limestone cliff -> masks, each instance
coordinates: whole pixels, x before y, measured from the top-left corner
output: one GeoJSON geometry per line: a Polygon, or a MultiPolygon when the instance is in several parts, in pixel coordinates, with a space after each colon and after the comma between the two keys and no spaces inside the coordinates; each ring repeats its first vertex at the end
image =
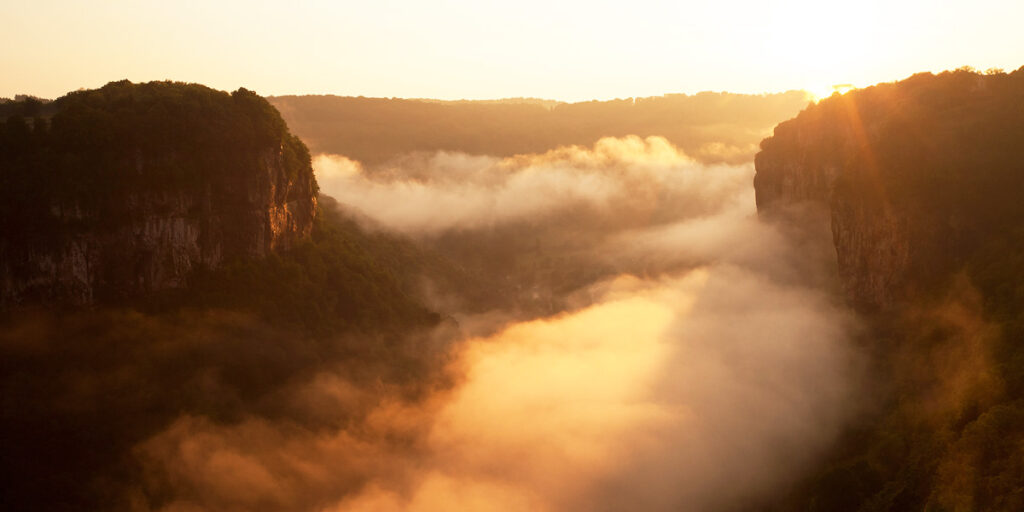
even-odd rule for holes
{"type": "Polygon", "coordinates": [[[857,154],[853,135],[845,130],[849,125],[842,119],[836,131],[823,131],[818,123],[801,124],[802,119],[780,124],[773,137],[766,140],[755,159],[755,196],[759,213],[769,216],[779,208],[812,206],[824,215],[817,219],[802,217],[803,222],[825,222],[830,226],[835,247],[840,278],[848,298],[855,304],[870,307],[885,307],[891,303],[909,264],[907,225],[892,208],[874,199],[865,202],[837,192],[839,177],[860,172],[854,167],[865,163],[848,159],[845,155],[857,154]]]}
{"type": "Polygon", "coordinates": [[[866,309],[887,309],[912,294],[933,287],[957,270],[979,247],[1022,218],[1019,197],[1024,181],[1024,172],[1017,154],[1023,140],[1024,70],[984,75],[964,70],[937,75],[919,74],[905,80],[834,96],[809,107],[793,119],[777,126],[773,136],[763,141],[755,162],[756,207],[763,216],[795,204],[808,203],[823,207],[828,216],[817,220],[830,223],[840,276],[851,303],[866,309]]]}
{"type": "Polygon", "coordinates": [[[276,112],[259,97],[243,90],[230,95],[195,85],[166,83],[132,84],[120,81],[98,90],[74,93],[57,101],[58,111],[49,121],[36,119],[30,131],[21,120],[10,118],[3,123],[3,145],[4,233],[0,237],[0,306],[42,302],[85,304],[133,297],[155,291],[185,287],[195,269],[216,267],[235,258],[261,258],[271,251],[286,248],[310,234],[316,209],[316,186],[305,147],[288,133],[276,112]]]}

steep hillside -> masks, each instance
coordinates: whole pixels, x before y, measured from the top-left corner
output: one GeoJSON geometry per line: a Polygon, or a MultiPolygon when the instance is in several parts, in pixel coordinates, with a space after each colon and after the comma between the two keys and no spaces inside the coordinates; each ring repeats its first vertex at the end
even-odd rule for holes
{"type": "Polygon", "coordinates": [[[828,460],[779,503],[780,510],[1020,510],[1024,505],[1024,451],[1024,259],[1024,203],[1019,199],[1024,191],[1024,68],[1011,73],[980,74],[966,69],[934,75],[923,74],[826,99],[777,127],[756,158],[755,188],[760,215],[771,218],[802,204],[821,214],[809,221],[830,225],[839,271],[848,299],[861,311],[867,327],[862,348],[871,355],[873,377],[862,420],[853,426],[828,460]]]}
{"type": "Polygon", "coordinates": [[[920,74],[898,83],[880,85],[825,100],[777,127],[774,136],[765,140],[756,159],[755,185],[759,210],[810,200],[827,205],[841,273],[851,299],[864,307],[885,307],[909,293],[930,289],[964,265],[987,244],[1010,237],[1024,224],[1024,203],[1018,198],[1024,187],[1024,164],[1019,150],[1024,139],[1024,69],[1010,74],[982,75],[964,70],[938,75],[920,74]]]}

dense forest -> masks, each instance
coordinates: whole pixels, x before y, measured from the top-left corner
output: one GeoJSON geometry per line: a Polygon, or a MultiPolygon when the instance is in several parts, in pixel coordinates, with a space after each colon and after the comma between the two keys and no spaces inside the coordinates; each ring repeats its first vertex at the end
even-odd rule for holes
{"type": "Polygon", "coordinates": [[[782,162],[805,173],[829,168],[835,179],[819,198],[830,208],[841,273],[855,284],[865,282],[859,274],[874,272],[884,278],[876,295],[893,299],[861,305],[870,327],[863,337],[874,362],[873,396],[860,422],[851,429],[826,463],[793,494],[784,509],[832,511],[851,510],[1022,510],[1024,499],[1024,323],[1024,206],[1019,197],[1024,188],[1024,68],[1011,73],[995,72],[984,74],[965,69],[934,75],[928,73],[828,98],[778,126],[758,157],[759,207],[768,205],[785,178],[769,163],[782,162]],[[844,253],[865,247],[863,259],[844,259],[844,253]],[[884,254],[894,246],[907,247],[905,255],[884,254]]]}
{"type": "Polygon", "coordinates": [[[542,152],[566,145],[591,145],[602,137],[631,135],[664,137],[693,157],[708,163],[741,163],[751,160],[759,142],[779,120],[791,117],[808,103],[807,95],[800,90],[777,94],[755,95],[705,92],[693,95],[676,94],[654,97],[572,103],[550,103],[532,100],[436,102],[419,100],[326,96],[280,96],[268,98],[280,111],[293,131],[305,141],[313,152],[339,154],[370,164],[378,163],[409,152],[453,151],[500,156],[542,152]]]}

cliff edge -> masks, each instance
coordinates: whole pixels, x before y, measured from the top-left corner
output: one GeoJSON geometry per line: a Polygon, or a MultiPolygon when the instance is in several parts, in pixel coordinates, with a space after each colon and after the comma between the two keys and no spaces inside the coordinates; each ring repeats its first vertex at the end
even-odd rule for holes
{"type": "Polygon", "coordinates": [[[288,248],[311,233],[316,210],[317,188],[306,147],[290,133],[277,111],[264,99],[242,88],[230,94],[194,84],[159,82],[137,84],[121,80],[95,90],[73,92],[54,101],[34,117],[12,114],[0,123],[0,307],[36,302],[86,304],[133,297],[151,292],[184,287],[196,269],[214,269],[233,259],[260,258],[272,251],[288,248]]]}
{"type": "Polygon", "coordinates": [[[773,136],[764,140],[754,162],[757,209],[762,216],[800,203],[822,206],[830,214],[821,221],[830,223],[840,276],[847,295],[854,305],[867,310],[887,309],[913,295],[938,287],[992,241],[1017,234],[1024,218],[1024,160],[1019,155],[1024,139],[1024,68],[1012,73],[978,73],[965,69],[934,75],[925,72],[900,81],[833,96],[807,108],[795,118],[777,125],[773,136]]]}

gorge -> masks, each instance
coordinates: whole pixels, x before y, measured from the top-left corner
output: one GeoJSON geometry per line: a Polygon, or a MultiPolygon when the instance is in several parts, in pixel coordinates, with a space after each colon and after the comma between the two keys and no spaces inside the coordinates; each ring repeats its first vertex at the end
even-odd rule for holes
{"type": "Polygon", "coordinates": [[[983,74],[964,69],[846,92],[806,106],[803,95],[700,94],[572,104],[518,100],[466,103],[320,96],[263,98],[243,88],[230,93],[178,82],[115,82],[48,102],[26,98],[0,103],[0,428],[5,507],[11,510],[251,511],[620,510],[1019,510],[1024,438],[1024,209],[1020,144],[1024,135],[1024,70],[983,74]],[[315,141],[313,156],[296,132],[315,141]]]}

